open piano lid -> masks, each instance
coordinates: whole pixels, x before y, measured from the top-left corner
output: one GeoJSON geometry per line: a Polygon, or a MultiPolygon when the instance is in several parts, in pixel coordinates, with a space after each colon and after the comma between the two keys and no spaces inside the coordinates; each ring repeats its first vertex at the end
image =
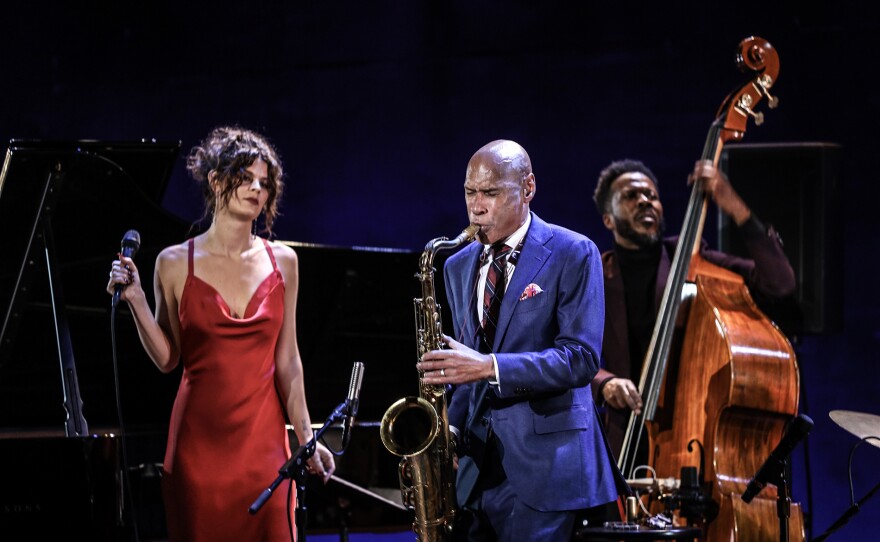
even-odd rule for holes
{"type": "MultiPolygon", "coordinates": [[[[157,249],[185,238],[186,224],[162,210],[159,204],[180,149],[180,143],[75,141],[59,142],[11,140],[0,175],[0,353],[0,462],[16,465],[0,483],[0,532],[7,536],[35,539],[85,538],[112,541],[130,539],[130,528],[119,489],[120,453],[110,331],[110,297],[105,293],[107,271],[125,231],[136,225],[143,237],[141,273],[151,273],[157,249]],[[63,349],[54,329],[60,320],[68,333],[84,400],[83,410],[90,423],[85,436],[65,438],[65,393],[59,363],[63,349]]],[[[131,354],[142,355],[130,318],[119,318],[119,365],[128,383],[126,390],[138,389],[127,405],[149,405],[126,413],[126,417],[143,424],[167,421],[169,399],[149,401],[144,398],[172,394],[176,384],[171,378],[162,384],[156,370],[131,354]]],[[[163,433],[129,432],[133,466],[162,457],[163,433]]],[[[132,483],[151,494],[159,486],[133,474],[132,483]]],[[[159,497],[139,500],[135,507],[153,512],[159,497]]],[[[164,527],[144,520],[140,530],[145,535],[164,527]]]]}
{"type": "Polygon", "coordinates": [[[99,424],[115,424],[110,341],[109,312],[110,297],[105,293],[106,273],[126,230],[136,226],[144,239],[138,258],[142,273],[152,273],[153,261],[160,248],[183,240],[187,225],[161,208],[160,202],[181,147],[180,142],[132,141],[61,141],[12,140],[7,150],[0,181],[0,300],[0,427],[63,427],[64,419],[58,353],[46,261],[52,261],[69,319],[75,356],[80,373],[99,366],[102,377],[83,382],[86,414],[90,414],[88,401],[101,395],[102,406],[91,411],[99,424]],[[40,232],[47,227],[52,239],[50,251],[40,232]],[[38,215],[43,223],[34,224],[38,215]]]}

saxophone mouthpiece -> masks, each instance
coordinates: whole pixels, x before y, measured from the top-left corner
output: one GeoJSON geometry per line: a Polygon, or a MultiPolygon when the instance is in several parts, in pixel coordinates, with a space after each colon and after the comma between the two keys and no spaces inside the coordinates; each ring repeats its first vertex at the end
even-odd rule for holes
{"type": "Polygon", "coordinates": [[[476,224],[471,224],[461,233],[464,237],[463,241],[469,241],[473,239],[479,232],[481,227],[476,224]]]}

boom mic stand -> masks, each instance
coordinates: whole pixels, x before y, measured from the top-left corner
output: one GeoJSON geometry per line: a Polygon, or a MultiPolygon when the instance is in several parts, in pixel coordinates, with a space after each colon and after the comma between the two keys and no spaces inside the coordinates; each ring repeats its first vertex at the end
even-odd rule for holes
{"type": "Polygon", "coordinates": [[[777,485],[777,513],[779,520],[780,542],[789,542],[789,522],[791,503],[789,492],[789,464],[788,459],[796,445],[807,436],[815,423],[805,414],[800,414],[789,423],[781,440],[761,467],[751,480],[741,497],[744,502],[750,503],[753,499],[769,482],[777,485]]]}
{"type": "Polygon", "coordinates": [[[249,513],[253,515],[257,513],[273,494],[283,480],[293,478],[296,483],[297,492],[295,516],[297,531],[297,540],[305,541],[306,507],[305,500],[307,473],[307,462],[315,453],[316,443],[328,428],[347,417],[348,405],[346,401],[336,407],[333,413],[327,419],[322,426],[307,443],[298,447],[291,457],[279,470],[279,475],[261,494],[248,509],[249,513]]]}
{"type": "MultiPolygon", "coordinates": [[[[297,486],[297,495],[295,515],[295,520],[297,531],[297,541],[301,542],[306,540],[305,526],[307,517],[305,499],[307,472],[307,462],[315,453],[317,440],[321,438],[328,428],[339,422],[344,420],[343,433],[349,433],[351,424],[357,412],[362,379],[363,363],[355,362],[352,373],[351,382],[347,398],[337,406],[321,427],[308,442],[298,447],[291,457],[279,470],[279,476],[261,494],[248,509],[250,515],[255,515],[269,499],[283,480],[294,478],[297,486]]],[[[343,453],[348,441],[348,436],[343,434],[343,448],[338,454],[343,453]]]]}

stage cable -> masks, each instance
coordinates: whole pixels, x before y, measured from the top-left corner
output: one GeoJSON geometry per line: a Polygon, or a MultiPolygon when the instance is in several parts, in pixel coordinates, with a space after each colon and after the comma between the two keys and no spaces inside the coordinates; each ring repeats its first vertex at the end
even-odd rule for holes
{"type": "Polygon", "coordinates": [[[132,533],[134,542],[139,542],[139,532],[137,520],[137,514],[132,492],[129,474],[130,469],[128,455],[127,432],[125,428],[121,402],[120,383],[116,341],[116,313],[118,304],[112,304],[111,313],[111,336],[112,362],[114,373],[114,385],[116,405],[120,436],[122,457],[122,469],[124,490],[123,499],[123,508],[127,498],[128,504],[128,513],[123,515],[127,515],[131,520],[132,533]]]}

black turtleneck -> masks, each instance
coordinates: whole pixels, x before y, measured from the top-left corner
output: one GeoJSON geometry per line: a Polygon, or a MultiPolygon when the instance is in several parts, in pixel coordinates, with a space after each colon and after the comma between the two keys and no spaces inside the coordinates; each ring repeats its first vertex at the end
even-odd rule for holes
{"type": "Polygon", "coordinates": [[[637,380],[641,372],[641,366],[652,336],[657,310],[655,306],[655,291],[656,277],[663,243],[658,243],[651,247],[636,249],[628,249],[615,244],[614,248],[620,268],[625,294],[631,370],[630,374],[632,379],[637,380]]]}

